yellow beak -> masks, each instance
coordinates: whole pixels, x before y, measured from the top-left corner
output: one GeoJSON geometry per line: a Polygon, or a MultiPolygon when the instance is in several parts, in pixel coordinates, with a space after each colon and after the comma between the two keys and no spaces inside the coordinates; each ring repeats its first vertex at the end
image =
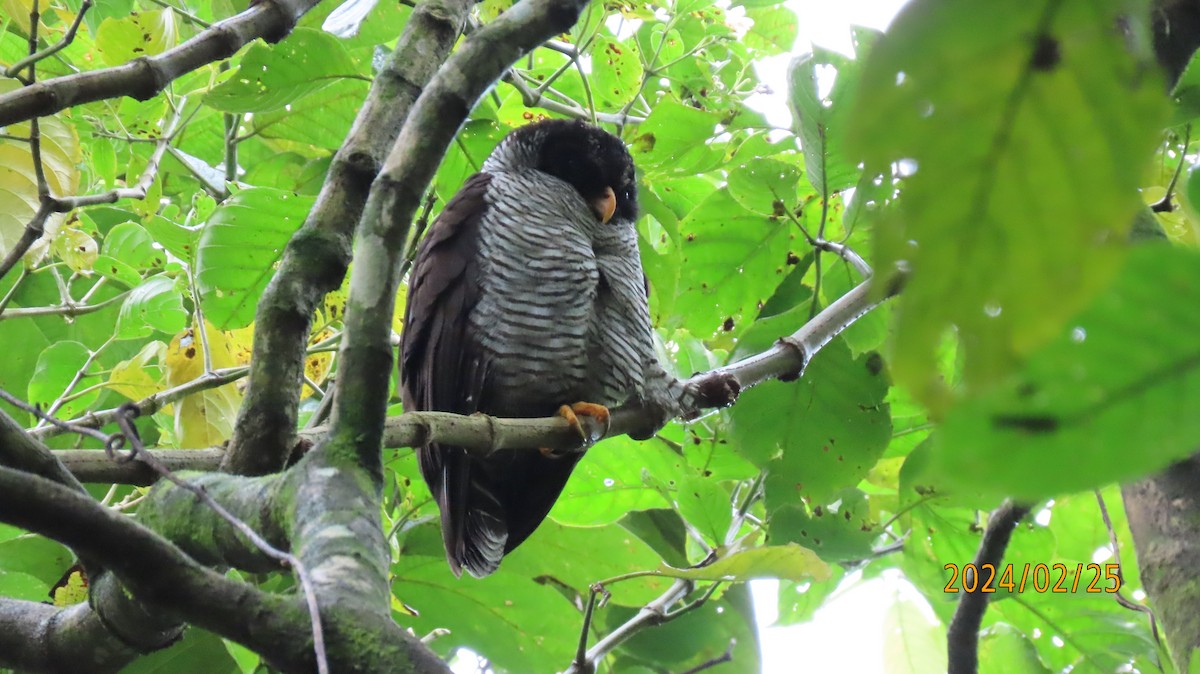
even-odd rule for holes
{"type": "Polygon", "coordinates": [[[602,223],[607,223],[612,217],[616,208],[616,199],[615,194],[611,187],[606,187],[604,194],[592,201],[591,206],[602,223]]]}

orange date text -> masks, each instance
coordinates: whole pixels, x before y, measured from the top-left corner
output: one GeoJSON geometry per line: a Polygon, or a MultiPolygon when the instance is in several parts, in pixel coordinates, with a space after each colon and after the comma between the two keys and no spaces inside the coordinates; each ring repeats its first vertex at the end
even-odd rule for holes
{"type": "Polygon", "coordinates": [[[1029,591],[1041,593],[1074,593],[1080,591],[1091,593],[1115,593],[1120,589],[1121,579],[1118,564],[1077,564],[1073,567],[1062,563],[1048,564],[1006,564],[998,567],[992,564],[977,565],[972,563],[962,565],[950,563],[943,567],[951,575],[943,590],[947,593],[974,592],[991,593],[999,591],[1022,593],[1029,591]]]}

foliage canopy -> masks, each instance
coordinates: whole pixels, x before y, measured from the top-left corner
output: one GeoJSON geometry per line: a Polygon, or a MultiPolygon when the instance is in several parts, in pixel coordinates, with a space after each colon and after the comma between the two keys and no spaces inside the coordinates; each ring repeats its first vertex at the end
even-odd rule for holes
{"type": "MultiPolygon", "coordinates": [[[[602,672],[683,672],[732,649],[732,659],[711,672],[758,672],[757,628],[746,586],[726,580],[780,577],[779,623],[803,623],[843,582],[899,570],[920,590],[941,622],[933,626],[908,602],[889,612],[889,672],[944,671],[945,628],[959,595],[946,593],[947,564],[966,565],[980,544],[980,513],[1012,495],[1036,503],[1043,514],[1017,529],[1005,560],[1015,565],[1063,564],[1070,580],[1111,546],[1093,489],[1108,497],[1126,590],[1139,588],[1135,557],[1114,485],[1190,455],[1200,441],[1200,417],[1186,412],[1200,387],[1198,230],[1189,181],[1181,210],[1156,215],[1169,240],[1130,245],[1134,215],[1164,194],[1188,146],[1190,121],[1200,110],[1185,94],[1172,101],[1152,62],[1143,2],[1051,0],[1020,4],[914,0],[886,34],[855,28],[853,57],[820,48],[794,58],[788,72],[792,126],[777,129],[751,103],[764,88],[755,65],[791,51],[797,16],[776,0],[638,0],[590,4],[572,31],[530,54],[476,104],[435,174],[423,218],[432,218],[507,132],[543,115],[594,118],[623,137],[638,163],[642,217],[638,224],[654,319],[665,357],[682,377],[763,351],[866,279],[852,261],[812,242],[837,242],[870,260],[880,281],[908,273],[901,295],[867,313],[819,352],[798,381],[771,381],[745,392],[733,407],[689,423],[673,423],[648,442],[611,438],[589,451],[544,526],[486,580],[454,579],[444,561],[436,513],[410,448],[386,449],[383,524],[393,551],[391,574],[395,619],[420,634],[450,629],[432,643],[441,654],[468,647],[500,672],[560,672],[574,656],[590,584],[618,577],[592,625],[593,640],[609,632],[687,573],[714,591],[707,603],[618,647],[602,672]],[[717,565],[680,573],[714,550],[724,551],[717,565]]],[[[216,371],[236,381],[199,390],[138,422],[147,446],[198,450],[227,441],[236,418],[259,298],[309,210],[387,51],[404,28],[412,7],[387,1],[318,5],[278,44],[256,43],[227,60],[191,71],[145,102],[123,97],[81,105],[39,120],[44,178],[55,196],[103,193],[154,175],[144,197],[88,206],[49,219],[47,235],[0,284],[0,387],[66,420],[138,400],[216,371]]],[[[981,647],[984,672],[1170,671],[1144,621],[1105,593],[1088,592],[1080,587],[1064,593],[997,590],[981,647]]],[[[104,68],[168,50],[245,7],[228,0],[102,0],[89,7],[74,41],[37,65],[39,79],[104,68]]],[[[72,561],[66,547],[0,523],[0,595],[42,601],[72,561]]],[[[28,122],[0,129],[0,254],[12,249],[40,206],[28,122]]],[[[194,629],[180,644],[134,663],[127,672],[255,672],[264,668],[255,653],[194,629]]],[[[327,297],[313,321],[300,423],[323,419],[320,402],[339,366],[331,347],[342,335],[348,284],[327,297]]],[[[4,0],[0,5],[0,65],[10,67],[28,54],[31,0],[4,0]]],[[[42,40],[56,43],[82,9],[79,0],[55,0],[40,8],[42,40]]],[[[53,433],[25,411],[0,405],[56,449],[95,448],[96,441],[53,433]]],[[[88,485],[109,503],[130,503],[139,489],[88,485]]],[[[474,12],[485,24],[510,6],[508,0],[484,0],[474,12]]],[[[274,575],[260,582],[282,590],[292,579],[274,575]]]]}

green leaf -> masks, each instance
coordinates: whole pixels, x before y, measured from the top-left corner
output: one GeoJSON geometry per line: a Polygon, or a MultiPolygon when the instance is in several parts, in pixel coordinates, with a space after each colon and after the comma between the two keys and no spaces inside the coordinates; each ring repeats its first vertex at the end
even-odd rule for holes
{"type": "Polygon", "coordinates": [[[726,535],[732,520],[732,508],[729,494],[713,480],[691,475],[684,475],[678,480],[676,490],[673,495],[676,507],[681,515],[714,545],[724,544],[726,535]]]}
{"type": "Polygon", "coordinates": [[[104,239],[104,251],[106,255],[116,259],[136,269],[146,269],[161,268],[166,262],[165,254],[153,248],[154,241],[145,228],[135,222],[127,222],[118,225],[108,232],[104,239]]]}
{"type": "Polygon", "coordinates": [[[119,339],[135,339],[152,335],[156,331],[172,334],[182,331],[186,325],[187,313],[183,306],[182,298],[172,278],[160,275],[148,279],[132,291],[123,302],[117,322],[117,335],[119,339]]]}
{"type": "Polygon", "coordinates": [[[442,556],[434,557],[406,554],[393,566],[394,592],[398,598],[417,612],[418,616],[396,615],[397,622],[423,636],[436,628],[452,626],[451,633],[439,638],[430,645],[441,652],[458,647],[468,647],[488,658],[496,668],[512,672],[544,672],[565,668],[573,656],[583,616],[552,587],[507,571],[506,566],[484,579],[454,578],[442,556]]]}
{"type": "Polygon", "coordinates": [[[253,121],[254,128],[266,138],[293,141],[333,151],[340,147],[351,126],[360,105],[369,87],[368,83],[358,80],[343,79],[334,81],[327,86],[289,105],[287,109],[256,115],[253,121]]]}
{"type": "Polygon", "coordinates": [[[107,189],[113,189],[116,184],[117,158],[112,141],[102,138],[96,138],[88,146],[91,159],[91,169],[97,176],[103,180],[107,189]]]}
{"type": "Polygon", "coordinates": [[[1200,333],[1200,315],[1191,308],[1200,305],[1200,254],[1166,245],[1147,244],[1136,248],[1114,286],[1074,320],[1061,336],[1033,354],[1025,368],[992,391],[952,408],[935,438],[932,474],[964,491],[1034,500],[1044,496],[1091,488],[1151,473],[1193,453],[1200,442],[1200,416],[1178,413],[1197,404],[1196,392],[1200,390],[1200,350],[1193,336],[1200,333]],[[1080,460],[1080,447],[1087,447],[1087,461],[1080,460]]]}
{"type": "Polygon", "coordinates": [[[0,541],[0,571],[25,574],[35,577],[44,583],[47,588],[56,583],[74,562],[74,556],[67,548],[48,538],[26,534],[0,541]]]}
{"type": "Polygon", "coordinates": [[[814,614],[837,589],[846,575],[845,570],[837,566],[831,566],[831,576],[823,581],[780,581],[778,592],[778,607],[779,615],[775,625],[791,625],[804,623],[812,620],[814,614]]]}
{"type": "Polygon", "coordinates": [[[49,585],[43,581],[31,575],[25,573],[4,571],[0,570],[0,596],[20,600],[38,602],[46,601],[49,596],[49,585]]]}
{"type": "Polygon", "coordinates": [[[679,567],[687,566],[689,562],[686,555],[687,533],[683,522],[676,511],[663,508],[631,512],[620,520],[620,525],[637,536],[649,545],[668,564],[679,567]]]}
{"type": "Polygon", "coordinates": [[[242,674],[255,674],[258,670],[261,664],[261,657],[253,651],[235,642],[223,639],[222,641],[229,655],[236,663],[242,674]]]}
{"type": "Polygon", "coordinates": [[[670,506],[653,478],[669,486],[678,472],[682,460],[659,442],[638,442],[626,437],[608,439],[592,448],[576,468],[550,513],[551,518],[563,524],[579,526],[592,526],[614,523],[631,511],[670,506]]]}
{"type": "Polygon", "coordinates": [[[765,303],[782,280],[789,261],[800,248],[796,241],[799,232],[790,221],[755,214],[741,207],[726,190],[713,192],[680,223],[683,257],[680,270],[679,293],[674,306],[674,313],[692,333],[700,337],[713,334],[730,319],[737,326],[757,313],[760,303],[765,303]]]}
{"type": "MultiPolygon", "coordinates": [[[[101,380],[94,374],[87,374],[90,353],[85,345],[74,341],[63,341],[51,345],[42,350],[38,357],[36,368],[28,386],[28,402],[39,407],[45,412],[70,386],[72,394],[92,386],[101,380]],[[76,383],[75,378],[84,372],[76,383]]],[[[92,391],[76,399],[64,402],[54,413],[57,417],[69,419],[79,415],[98,399],[100,391],[92,391]]]]}
{"type": "Polygon", "coordinates": [[[238,70],[222,83],[212,89],[204,99],[209,106],[228,112],[267,112],[279,109],[340,79],[357,75],[357,68],[345,48],[338,39],[320,30],[302,27],[292,32],[286,39],[274,45],[258,42],[252,44],[242,57],[238,70]]]}
{"type": "Polygon", "coordinates": [[[870,558],[872,551],[872,543],[880,533],[877,523],[873,521],[867,495],[857,489],[845,489],[829,502],[837,505],[818,505],[810,512],[803,503],[789,503],[771,512],[768,531],[772,544],[796,543],[810,549],[826,562],[856,561],[870,558]]]}
{"type": "Polygon", "coordinates": [[[923,401],[945,404],[945,389],[936,378],[935,347],[951,324],[967,347],[966,380],[971,386],[987,386],[1011,370],[1017,360],[1059,332],[1064,322],[1110,281],[1120,265],[1126,235],[1135,212],[1145,161],[1157,141],[1168,109],[1147,40],[1127,40],[1147,27],[1136,24],[1150,14],[1121,1],[1068,0],[1018,12],[1006,5],[918,0],[907,5],[869,56],[851,123],[857,154],[877,170],[899,161],[901,198],[876,231],[876,269],[887,270],[903,260],[913,271],[897,306],[894,372],[923,401]],[[1114,24],[1129,25],[1126,31],[1113,31],[1114,24]]]}
{"type": "Polygon", "coordinates": [[[639,168],[643,171],[674,175],[690,175],[715,168],[721,164],[721,155],[707,143],[719,121],[719,116],[670,100],[665,100],[658,103],[645,122],[637,126],[630,150],[639,168]]]}
{"type": "Polygon", "coordinates": [[[98,255],[93,268],[98,274],[127,288],[136,288],[141,282],[141,276],[138,271],[122,260],[108,255],[98,255]]]}
{"type": "Polygon", "coordinates": [[[177,41],[177,30],[175,13],[170,9],[145,12],[136,12],[123,18],[107,18],[100,24],[96,39],[96,47],[105,63],[110,66],[120,65],[136,58],[156,55],[174,46],[177,41]]]}
{"type": "Polygon", "coordinates": [[[755,22],[744,38],[746,45],[756,50],[762,55],[771,55],[789,52],[796,40],[798,29],[798,22],[795,12],[787,7],[777,6],[749,7],[746,12],[746,16],[755,22]]]}
{"type": "MultiPolygon", "coordinates": [[[[1030,592],[1028,588],[1018,601],[998,601],[988,611],[995,611],[995,618],[1015,627],[1026,635],[1041,633],[1043,637],[1034,641],[1041,659],[1051,671],[1060,672],[1069,666],[1075,671],[1094,673],[1115,671],[1134,658],[1157,659],[1158,650],[1145,622],[1129,620],[1129,612],[1114,601],[1112,595],[1104,593],[1057,594],[1048,592],[1030,592]],[[1045,635],[1060,636],[1061,645],[1052,643],[1045,635]]],[[[1051,581],[1057,578],[1056,571],[1051,581]]]]}
{"type": "Polygon", "coordinates": [[[619,41],[600,35],[594,41],[590,51],[592,59],[592,72],[591,79],[592,91],[598,105],[608,109],[617,109],[633,100],[639,92],[643,74],[642,57],[636,43],[631,40],[619,41]]]}
{"type": "Polygon", "coordinates": [[[201,232],[200,228],[189,228],[172,221],[160,215],[155,215],[145,220],[146,230],[153,236],[155,241],[173,255],[187,262],[191,262],[195,256],[198,240],[201,232]]]}
{"type": "Polygon", "coordinates": [[[789,67],[790,101],[793,117],[793,127],[803,140],[804,157],[810,183],[819,195],[826,197],[856,184],[860,171],[846,155],[844,144],[849,111],[853,109],[864,53],[859,53],[859,60],[853,60],[830,50],[815,48],[813,52],[796,58],[789,67]],[[819,76],[829,78],[831,72],[836,73],[833,87],[825,97],[819,96],[819,76]]]}
{"type": "Polygon", "coordinates": [[[258,300],[271,278],[288,240],[303,222],[313,202],[312,198],[268,188],[252,188],[238,192],[220,206],[213,214],[200,237],[196,266],[196,283],[206,318],[217,327],[228,330],[246,326],[252,321],[258,300]]]}
{"type": "Polygon", "coordinates": [[[796,188],[801,172],[795,164],[774,159],[754,159],[745,165],[730,171],[727,179],[729,193],[737,203],[750,211],[765,215],[781,215],[793,206],[796,200],[796,188]]]}
{"type": "MultiPolygon", "coordinates": [[[[834,493],[863,479],[885,450],[892,431],[886,402],[887,382],[875,355],[852,358],[844,342],[837,338],[817,353],[799,381],[767,381],[743,393],[731,411],[734,446],[739,453],[768,471],[766,496],[769,510],[804,495],[817,503],[829,502],[834,493]]],[[[766,347],[778,338],[790,334],[808,318],[808,307],[799,306],[781,315],[757,321],[742,339],[733,360],[766,347]]]]}
{"type": "Polygon", "coordinates": [[[65,262],[67,267],[77,273],[90,273],[98,257],[98,245],[94,239],[85,232],[77,229],[70,228],[61,230],[55,238],[51,248],[54,254],[65,262]]]}
{"type": "Polygon", "coordinates": [[[1012,626],[1001,623],[987,628],[980,637],[978,648],[979,674],[1006,674],[1019,671],[1024,674],[1050,674],[1050,670],[1040,661],[1033,643],[1012,626]]]}
{"type": "MultiPolygon", "coordinates": [[[[621,575],[655,568],[659,563],[659,557],[651,547],[633,534],[614,524],[601,527],[569,527],[546,521],[517,549],[505,558],[503,563],[505,571],[531,578],[551,579],[575,589],[581,596],[586,596],[591,584],[621,575]],[[602,554],[585,554],[587,550],[602,551],[602,554]]],[[[669,580],[659,577],[641,577],[604,585],[611,594],[611,601],[621,605],[642,606],[663,593],[670,584],[669,580]]]]}
{"type": "Polygon", "coordinates": [[[739,582],[762,578],[775,578],[799,581],[814,579],[819,581],[829,578],[831,570],[813,551],[790,542],[788,545],[759,547],[740,551],[705,566],[686,569],[678,569],[662,564],[657,571],[665,576],[695,580],[726,581],[739,582]]]}
{"type": "Polygon", "coordinates": [[[170,647],[139,658],[121,670],[121,674],[202,674],[227,673],[232,674],[240,670],[225,648],[222,640],[211,633],[198,628],[191,628],[185,631],[182,639],[170,647]]]}

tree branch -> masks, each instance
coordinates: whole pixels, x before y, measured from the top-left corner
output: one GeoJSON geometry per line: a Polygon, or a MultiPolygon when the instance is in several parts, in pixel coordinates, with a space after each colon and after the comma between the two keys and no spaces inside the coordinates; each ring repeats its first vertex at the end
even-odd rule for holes
{"type": "MultiPolygon", "coordinates": [[[[54,539],[83,555],[99,560],[115,573],[134,598],[157,611],[239,642],[261,654],[272,666],[285,671],[314,671],[316,666],[310,641],[302,636],[308,634],[309,618],[303,602],[295,597],[272,595],[203,567],[157,533],[79,493],[39,477],[0,466],[0,520],[54,539]]],[[[397,627],[388,613],[370,615],[350,601],[334,605],[332,600],[322,602],[322,615],[329,619],[330,628],[326,634],[332,659],[362,664],[356,671],[405,671],[446,674],[447,667],[416,639],[397,627]],[[388,644],[390,648],[362,649],[363,640],[388,644]]],[[[313,567],[314,576],[338,576],[313,567]]],[[[344,560],[330,559],[327,564],[342,564],[344,560]]],[[[375,601],[386,603],[386,593],[375,601]]],[[[27,619],[19,629],[28,631],[27,619]]],[[[369,519],[374,513],[359,513],[369,519]]],[[[1,657],[15,657],[6,652],[1,657]]]]}
{"type": "Polygon", "coordinates": [[[141,654],[136,649],[115,639],[105,622],[86,604],[77,604],[63,609],[47,604],[0,597],[0,666],[27,672],[47,672],[86,671],[101,674],[118,671],[141,654]],[[31,648],[30,644],[39,644],[39,648],[31,648]]]}
{"type": "MultiPolygon", "coordinates": [[[[579,432],[560,417],[533,419],[507,419],[478,414],[466,416],[445,412],[411,412],[385,420],[381,443],[384,448],[416,447],[433,441],[454,445],[485,455],[501,449],[549,448],[562,451],[581,450],[579,432]]],[[[764,352],[693,377],[686,386],[696,394],[688,414],[695,414],[706,406],[721,407],[734,402],[722,396],[727,390],[718,385],[732,381],[737,392],[772,378],[790,379],[831,339],[877,304],[865,282],[827,307],[812,320],[764,352]],[[707,388],[721,393],[713,396],[707,388]]],[[[155,481],[154,473],[135,461],[117,465],[97,450],[61,450],[54,453],[80,481],[146,485],[155,481]]],[[[647,411],[631,406],[614,410],[607,431],[588,416],[579,419],[590,442],[643,429],[652,417],[647,411]]],[[[152,453],[174,470],[213,470],[225,453],[218,448],[157,450],[152,453]]],[[[153,409],[178,399],[197,387],[199,380],[185,385],[150,397],[138,404],[145,411],[153,401],[153,409]]],[[[114,420],[116,409],[72,420],[74,425],[99,425],[114,420]]],[[[331,430],[327,424],[300,433],[301,443],[311,445],[323,440],[331,430]]],[[[38,437],[58,434],[54,429],[39,429],[38,437]]],[[[901,283],[893,282],[889,289],[897,293],[901,283]]]]}
{"type": "MultiPolygon", "coordinates": [[[[990,595],[984,592],[981,585],[974,593],[964,591],[947,631],[948,657],[948,674],[974,674],[978,668],[978,635],[990,595]]],[[[980,569],[985,564],[991,564],[995,568],[999,568],[1013,531],[1019,522],[1030,510],[1030,506],[1017,504],[1007,499],[1002,505],[991,513],[978,551],[974,561],[974,569],[980,569]]]]}
{"type": "Polygon", "coordinates": [[[252,4],[246,11],[216,24],[180,45],[154,56],[138,58],[118,66],[68,75],[43,81],[0,95],[0,127],[42,116],[47,116],[76,105],[123,96],[146,100],[155,96],[174,80],[191,71],[231,56],[254,39],[261,38],[273,43],[287,36],[300,18],[317,4],[320,0],[265,0],[252,4]]]}

